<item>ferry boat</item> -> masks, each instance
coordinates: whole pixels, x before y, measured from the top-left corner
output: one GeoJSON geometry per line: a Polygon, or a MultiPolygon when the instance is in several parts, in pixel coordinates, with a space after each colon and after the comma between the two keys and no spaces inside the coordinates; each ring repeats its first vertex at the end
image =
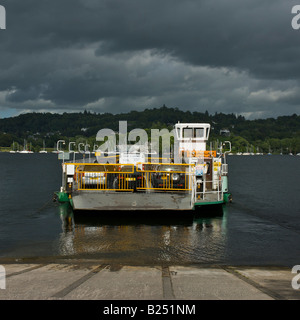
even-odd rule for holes
{"type": "MultiPolygon", "coordinates": [[[[177,123],[174,128],[174,146],[173,153],[163,158],[155,157],[146,152],[125,151],[116,153],[113,162],[109,161],[109,156],[95,153],[95,158],[67,161],[65,156],[61,154],[60,159],[64,159],[62,165],[62,185],[59,192],[55,193],[57,200],[62,203],[69,202],[74,210],[92,210],[99,211],[116,210],[194,210],[202,206],[222,205],[232,200],[228,188],[228,165],[226,161],[226,155],[231,152],[231,145],[229,141],[222,143],[218,150],[207,150],[206,146],[210,131],[210,124],[204,123],[177,123]]],[[[57,153],[63,153],[57,146],[57,153]]]]}

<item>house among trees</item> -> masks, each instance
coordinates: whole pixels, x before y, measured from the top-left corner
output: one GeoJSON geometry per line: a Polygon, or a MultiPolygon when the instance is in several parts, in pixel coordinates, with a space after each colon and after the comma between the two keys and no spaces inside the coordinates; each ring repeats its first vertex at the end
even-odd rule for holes
{"type": "Polygon", "coordinates": [[[226,136],[230,136],[230,131],[227,129],[221,129],[220,131],[220,135],[226,136]]]}

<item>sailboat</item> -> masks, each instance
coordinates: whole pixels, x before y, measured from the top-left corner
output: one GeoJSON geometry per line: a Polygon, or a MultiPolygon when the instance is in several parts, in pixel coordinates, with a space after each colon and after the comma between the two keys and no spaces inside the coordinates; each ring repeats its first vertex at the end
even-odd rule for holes
{"type": "Polygon", "coordinates": [[[267,155],[272,155],[272,152],[270,146],[269,147],[269,151],[267,155]]]}
{"type": "Polygon", "coordinates": [[[248,150],[248,144],[247,147],[247,151],[241,154],[244,155],[250,155],[250,152],[248,150]]]}
{"type": "MultiPolygon", "coordinates": [[[[33,151],[27,150],[27,146],[25,138],[24,141],[24,149],[18,153],[33,153],[33,151]]],[[[31,143],[30,145],[30,150],[31,148],[31,143]]]]}
{"type": "Polygon", "coordinates": [[[11,152],[9,153],[16,153],[14,146],[15,142],[13,140],[13,149],[9,151],[11,152]]]}
{"type": "Polygon", "coordinates": [[[45,149],[45,141],[43,141],[43,149],[38,152],[41,153],[47,153],[47,151],[45,149]]]}

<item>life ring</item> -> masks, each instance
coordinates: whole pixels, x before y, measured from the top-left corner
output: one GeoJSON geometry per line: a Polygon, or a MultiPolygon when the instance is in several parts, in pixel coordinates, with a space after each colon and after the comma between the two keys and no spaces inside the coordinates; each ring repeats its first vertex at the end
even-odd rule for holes
{"type": "Polygon", "coordinates": [[[195,157],[196,155],[196,153],[195,148],[192,152],[192,156],[195,157]]]}

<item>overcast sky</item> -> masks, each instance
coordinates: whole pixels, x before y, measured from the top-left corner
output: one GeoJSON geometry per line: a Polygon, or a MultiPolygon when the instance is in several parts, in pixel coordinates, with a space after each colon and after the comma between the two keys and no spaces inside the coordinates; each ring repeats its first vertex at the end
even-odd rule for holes
{"type": "Polygon", "coordinates": [[[159,107],[164,105],[185,110],[244,114],[248,119],[272,117],[283,115],[300,114],[300,30],[292,29],[291,20],[296,15],[291,13],[292,7],[300,2],[287,0],[0,0],[6,11],[6,30],[0,30],[0,117],[12,116],[25,112],[75,112],[83,110],[117,113],[159,107]]]}

